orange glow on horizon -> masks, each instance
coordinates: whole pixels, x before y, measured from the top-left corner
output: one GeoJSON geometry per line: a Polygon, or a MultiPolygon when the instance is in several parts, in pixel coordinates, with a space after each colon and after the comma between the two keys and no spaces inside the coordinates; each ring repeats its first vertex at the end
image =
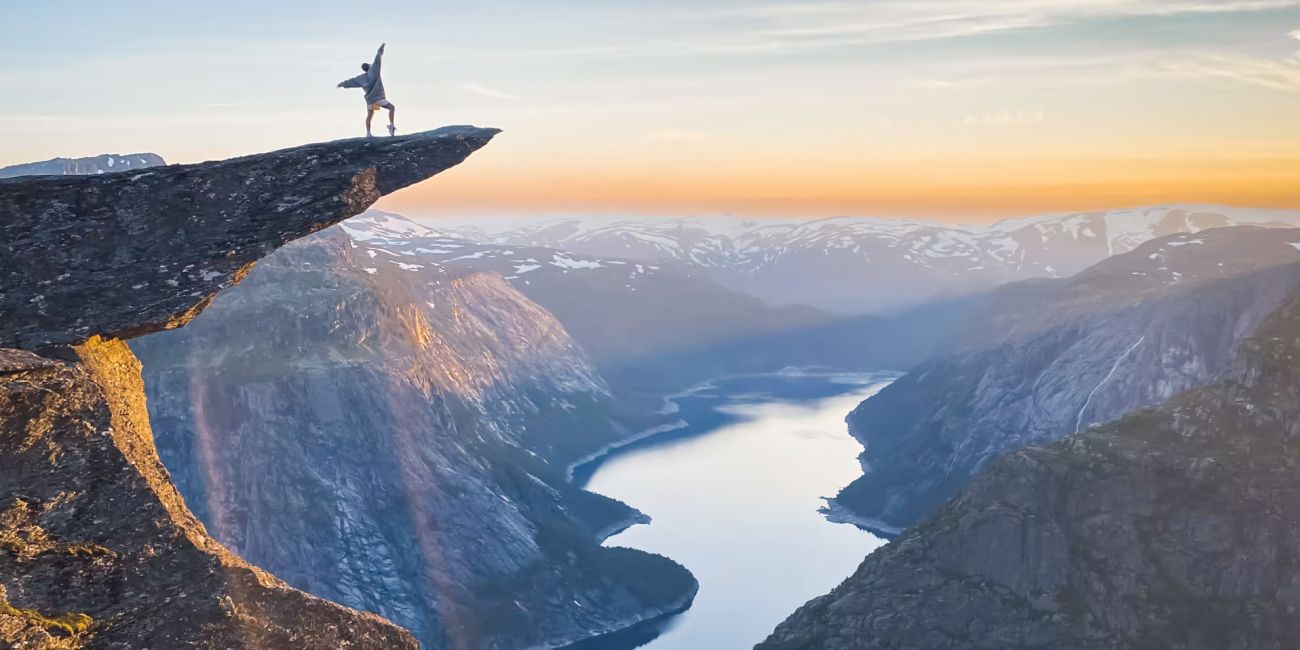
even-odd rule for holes
{"type": "Polygon", "coordinates": [[[909,160],[844,167],[837,164],[806,165],[784,170],[751,165],[679,171],[646,167],[640,170],[523,168],[477,169],[473,164],[385,199],[379,207],[415,216],[539,213],[681,215],[726,213],[757,216],[912,216],[952,220],[997,218],[1039,213],[1084,211],[1172,203],[1202,203],[1264,208],[1295,208],[1300,206],[1300,158],[1197,159],[1162,157],[1156,158],[1065,160],[1031,159],[925,161],[909,160]]]}

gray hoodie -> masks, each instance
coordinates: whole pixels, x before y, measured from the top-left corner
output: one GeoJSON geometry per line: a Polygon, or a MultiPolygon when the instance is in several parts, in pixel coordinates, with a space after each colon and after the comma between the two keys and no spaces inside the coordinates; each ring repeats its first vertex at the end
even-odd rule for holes
{"type": "Polygon", "coordinates": [[[344,88],[362,88],[366,91],[364,98],[367,105],[386,99],[385,91],[380,74],[383,53],[381,51],[376,54],[375,58],[368,71],[339,83],[344,88]]]}

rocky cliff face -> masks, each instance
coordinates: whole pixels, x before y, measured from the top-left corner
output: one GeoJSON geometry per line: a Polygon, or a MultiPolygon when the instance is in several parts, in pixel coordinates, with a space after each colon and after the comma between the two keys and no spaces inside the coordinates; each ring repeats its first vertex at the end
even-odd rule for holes
{"type": "Polygon", "coordinates": [[[427,649],[552,647],[613,630],[684,607],[695,591],[694,578],[673,561],[635,551],[599,547],[604,535],[641,517],[627,506],[571,487],[562,477],[563,460],[605,444],[620,431],[609,420],[615,406],[595,370],[556,320],[496,275],[445,267],[426,256],[404,256],[372,239],[357,244],[341,229],[332,229],[277,251],[185,328],[138,339],[132,343],[143,361],[161,454],[188,498],[218,540],[297,587],[386,617],[414,631],[427,649]]]}
{"type": "Polygon", "coordinates": [[[0,180],[0,346],[0,600],[0,643],[21,647],[416,648],[410,634],[373,615],[355,612],[294,590],[224,550],[186,508],[155,453],[138,363],[119,337],[178,326],[196,315],[218,291],[235,283],[257,258],[292,239],[357,213],[380,195],[429,177],[457,163],[490,140],[496,131],[462,127],[380,141],[339,141],[221,162],[81,177],[0,180]]]}
{"type": "Polygon", "coordinates": [[[1014,451],[993,464],[955,499],[895,542],[868,557],[855,574],[828,595],[811,601],[778,627],[761,649],[969,648],[1267,650],[1300,647],[1300,455],[1300,291],[1294,291],[1240,348],[1240,356],[1222,382],[1182,393],[1164,405],[1046,446],[1014,451]]]}
{"type": "Polygon", "coordinates": [[[0,449],[0,646],[25,648],[56,647],[134,648],[193,647],[218,648],[417,648],[410,635],[376,616],[358,613],[297,591],[235,556],[213,541],[186,508],[155,454],[137,361],[122,342],[95,339],[77,346],[75,361],[52,360],[18,350],[0,351],[0,449]]]}
{"type": "Polygon", "coordinates": [[[1052,440],[1163,401],[1184,390],[1212,381],[1232,363],[1238,345],[1300,280],[1300,231],[1240,227],[1156,240],[1067,279],[1014,284],[992,294],[966,322],[964,339],[955,352],[921,365],[854,411],[848,418],[851,431],[864,442],[864,476],[841,492],[830,509],[832,516],[888,530],[906,527],[951,497],[990,461],[1008,451],[1052,440]]]}
{"type": "Polygon", "coordinates": [[[73,159],[65,158],[57,158],[45,161],[0,167],[0,178],[43,175],[95,175],[161,166],[167,164],[161,157],[153,153],[124,154],[111,154],[73,159]]]}

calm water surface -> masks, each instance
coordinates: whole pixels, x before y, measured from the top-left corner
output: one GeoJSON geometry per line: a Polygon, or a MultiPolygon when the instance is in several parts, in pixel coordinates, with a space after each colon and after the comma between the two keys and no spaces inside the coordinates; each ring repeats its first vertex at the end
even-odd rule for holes
{"type": "Polygon", "coordinates": [[[574,480],[586,488],[630,503],[654,518],[652,524],[636,526],[606,541],[607,545],[634,547],[670,557],[694,572],[702,587],[688,612],[632,632],[581,644],[582,649],[618,650],[639,647],[655,650],[746,649],[765,638],[779,622],[808,600],[829,590],[853,572],[865,556],[885,541],[852,526],[827,522],[818,512],[823,500],[861,474],[856,459],[862,447],[847,434],[844,418],[859,402],[887,385],[896,374],[814,376],[788,374],[720,380],[672,400],[685,427],[640,441],[575,469],[574,480]]]}

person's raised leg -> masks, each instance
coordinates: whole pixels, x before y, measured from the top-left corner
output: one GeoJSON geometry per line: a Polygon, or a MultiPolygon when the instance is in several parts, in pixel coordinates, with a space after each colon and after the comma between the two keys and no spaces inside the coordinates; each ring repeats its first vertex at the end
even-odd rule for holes
{"type": "Polygon", "coordinates": [[[388,108],[388,112],[389,122],[388,129],[390,136],[395,135],[395,105],[390,103],[387,108],[388,108]]]}
{"type": "Polygon", "coordinates": [[[366,129],[366,133],[367,137],[373,137],[371,131],[371,126],[373,117],[375,110],[368,108],[365,123],[366,129]]]}

